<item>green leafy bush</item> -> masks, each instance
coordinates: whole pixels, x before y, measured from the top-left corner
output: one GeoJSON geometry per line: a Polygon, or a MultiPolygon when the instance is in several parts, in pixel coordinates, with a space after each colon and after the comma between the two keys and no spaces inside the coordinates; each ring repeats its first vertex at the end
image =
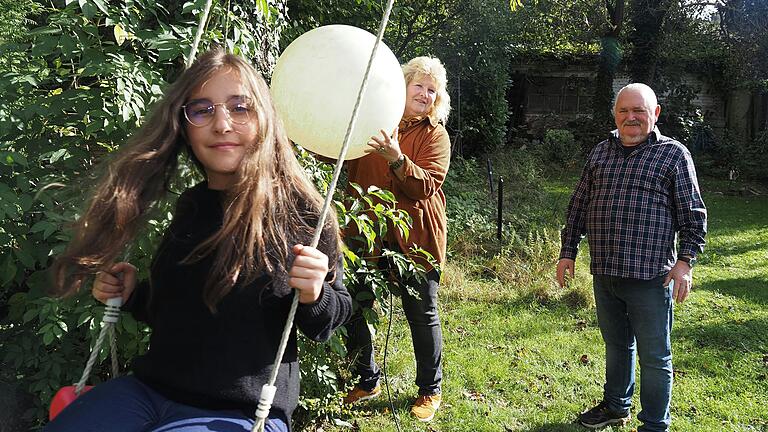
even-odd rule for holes
{"type": "Polygon", "coordinates": [[[564,129],[548,129],[545,134],[542,141],[539,145],[534,147],[534,151],[543,161],[561,164],[572,161],[580,156],[579,149],[576,145],[574,136],[572,132],[564,129]]]}
{"type": "MultiPolygon", "coordinates": [[[[34,397],[35,404],[23,415],[33,423],[41,423],[54,390],[78,380],[98,329],[103,308],[92,300],[85,285],[80,295],[60,300],[47,297],[48,281],[46,271],[52,257],[61,251],[69,238],[68,225],[75,220],[91,185],[98,175],[99,166],[139,124],[146,110],[159,98],[165,85],[181,72],[204,2],[200,0],[167,7],[161,3],[139,0],[133,9],[98,1],[67,2],[67,7],[36,7],[37,12],[17,22],[31,21],[36,28],[15,38],[0,40],[0,64],[5,72],[0,77],[0,252],[0,365],[0,382],[16,382],[34,397]]],[[[272,0],[239,2],[224,10],[225,3],[215,3],[199,50],[216,43],[228,45],[232,51],[253,60],[266,76],[275,60],[280,32],[285,26],[284,3],[272,0]]],[[[337,386],[332,373],[341,367],[342,346],[338,338],[325,345],[302,345],[302,352],[312,361],[304,361],[302,374],[311,393],[330,395],[337,386]]],[[[170,194],[167,200],[156,204],[147,218],[147,228],[131,247],[130,260],[146,273],[160,233],[168,226],[176,194],[170,194]]],[[[117,329],[119,362],[123,369],[131,358],[146,351],[150,331],[125,313],[117,329]]],[[[178,192],[199,179],[184,162],[172,189],[178,192]]],[[[336,208],[343,223],[357,220],[366,212],[364,204],[346,211],[338,200],[336,208]]],[[[390,206],[382,205],[372,210],[384,220],[391,217],[403,229],[407,229],[406,220],[390,206]]],[[[104,349],[90,381],[94,384],[108,378],[104,349]]],[[[391,198],[382,191],[371,191],[378,201],[391,203],[391,198]]],[[[380,235],[382,227],[370,222],[367,236],[380,235]]],[[[308,417],[327,409],[331,400],[323,400],[308,417]]],[[[326,180],[327,173],[317,171],[305,160],[308,172],[326,180]]],[[[363,262],[363,254],[349,251],[348,260],[363,262]]]]}
{"type": "MultiPolygon", "coordinates": [[[[391,192],[373,187],[366,191],[354,184],[350,185],[342,178],[334,194],[334,206],[342,229],[354,225],[357,235],[345,238],[344,263],[346,281],[355,280],[371,288],[376,298],[373,309],[365,309],[362,314],[371,325],[378,326],[380,315],[389,312],[391,283],[387,273],[379,271],[378,260],[384,257],[394,262],[394,278],[399,281],[407,276],[424,277],[425,269],[405,255],[388,249],[379,250],[377,246],[386,237],[389,224],[407,235],[411,225],[410,217],[406,212],[395,207],[395,197],[391,192]],[[355,191],[354,197],[347,193],[350,187],[355,191]]],[[[298,429],[315,422],[338,418],[342,408],[338,402],[345,383],[351,378],[347,368],[346,351],[343,339],[345,332],[343,328],[336,332],[328,343],[318,344],[303,337],[299,337],[299,350],[301,354],[301,376],[302,394],[297,412],[294,416],[294,426],[298,429]]],[[[309,176],[321,192],[327,193],[332,177],[333,166],[318,161],[304,150],[298,149],[299,159],[309,176]]],[[[350,289],[354,302],[370,300],[368,292],[357,293],[350,289]]],[[[417,255],[432,258],[424,251],[416,251],[417,255]]]]}
{"type": "Polygon", "coordinates": [[[723,179],[737,180],[768,181],[768,171],[766,167],[768,163],[768,131],[764,131],[752,140],[746,138],[727,129],[721,136],[715,138],[713,143],[705,148],[697,160],[701,162],[701,172],[723,179]]]}

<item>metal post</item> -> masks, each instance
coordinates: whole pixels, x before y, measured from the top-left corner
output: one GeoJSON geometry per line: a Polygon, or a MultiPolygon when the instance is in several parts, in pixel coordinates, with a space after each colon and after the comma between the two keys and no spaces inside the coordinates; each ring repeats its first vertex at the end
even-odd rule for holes
{"type": "Polygon", "coordinates": [[[499,176],[498,185],[498,202],[497,225],[497,240],[502,240],[503,206],[503,195],[504,181],[502,176],[499,176]]]}

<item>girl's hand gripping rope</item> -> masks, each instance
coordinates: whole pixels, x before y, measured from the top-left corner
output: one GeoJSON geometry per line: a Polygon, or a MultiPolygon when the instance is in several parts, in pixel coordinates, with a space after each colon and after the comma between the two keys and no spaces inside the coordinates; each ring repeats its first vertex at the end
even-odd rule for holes
{"type": "Polygon", "coordinates": [[[303,304],[313,303],[319,299],[322,292],[324,282],[329,271],[328,262],[328,257],[318,249],[308,246],[298,244],[293,247],[293,252],[296,256],[293,265],[289,271],[289,285],[299,291],[299,302],[303,304]]]}
{"type": "Polygon", "coordinates": [[[125,303],[131,295],[136,285],[136,267],[129,263],[125,262],[120,262],[113,265],[106,270],[97,273],[92,288],[92,295],[99,301],[106,304],[107,300],[111,298],[118,297],[122,297],[122,303],[125,303]]]}

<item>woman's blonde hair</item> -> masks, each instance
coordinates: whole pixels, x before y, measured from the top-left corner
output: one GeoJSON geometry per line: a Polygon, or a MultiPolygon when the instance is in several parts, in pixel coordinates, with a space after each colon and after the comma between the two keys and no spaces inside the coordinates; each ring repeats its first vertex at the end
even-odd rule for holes
{"type": "Polygon", "coordinates": [[[414,58],[402,66],[406,85],[410,84],[413,80],[428,76],[434,80],[437,86],[435,102],[428,115],[436,120],[445,124],[448,118],[451,109],[450,102],[450,97],[447,91],[447,73],[445,68],[439,59],[432,57],[423,56],[414,58]]]}
{"type": "MultiPolygon", "coordinates": [[[[179,151],[186,150],[199,167],[187,143],[185,135],[186,122],[181,108],[195,89],[219,71],[232,71],[237,73],[252,100],[257,132],[256,141],[249,147],[236,172],[236,181],[226,192],[223,205],[225,209],[221,228],[192,252],[186,261],[191,262],[210,255],[214,257],[204,294],[204,302],[212,309],[232,288],[236,280],[244,284],[252,282],[264,271],[273,275],[272,289],[279,293],[289,292],[285,273],[292,263],[292,245],[299,243],[309,246],[323,201],[298,162],[273,106],[268,87],[258,72],[244,60],[221,49],[215,49],[203,54],[169,87],[144,124],[120,151],[97,186],[86,211],[75,225],[75,235],[65,251],[54,263],[55,293],[68,294],[77,290],[84,278],[104,268],[114,261],[133,238],[144,221],[147,210],[164,195],[177,170],[179,151]]],[[[319,248],[327,255],[333,267],[339,255],[340,239],[336,214],[330,213],[327,218],[319,248]]]]}

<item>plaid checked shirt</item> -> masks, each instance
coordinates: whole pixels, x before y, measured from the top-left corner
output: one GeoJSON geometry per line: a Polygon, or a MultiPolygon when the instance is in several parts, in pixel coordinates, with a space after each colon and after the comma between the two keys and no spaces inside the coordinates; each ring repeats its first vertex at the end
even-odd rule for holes
{"type": "Polygon", "coordinates": [[[704,249],[707,213],[701,197],[694,166],[690,153],[681,143],[663,135],[655,128],[646,142],[638,145],[626,158],[617,131],[613,130],[609,139],[600,143],[590,152],[581,177],[575,188],[568,207],[565,227],[562,231],[560,258],[575,259],[581,239],[586,235],[589,241],[592,274],[647,280],[668,272],[676,261],[676,239],[678,253],[694,257],[704,249]]]}

